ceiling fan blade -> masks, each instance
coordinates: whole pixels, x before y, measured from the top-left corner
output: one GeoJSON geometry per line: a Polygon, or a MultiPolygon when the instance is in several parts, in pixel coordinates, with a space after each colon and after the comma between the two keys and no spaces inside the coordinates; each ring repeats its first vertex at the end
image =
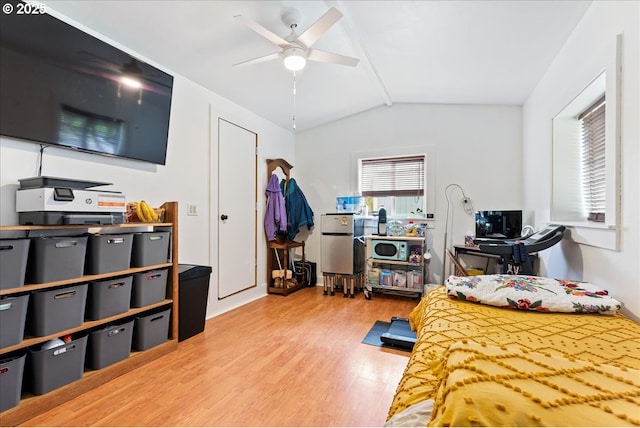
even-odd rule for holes
{"type": "Polygon", "coordinates": [[[344,15],[334,7],[333,7],[322,16],[313,24],[296,39],[308,48],[312,46],[317,40],[321,38],[323,34],[341,18],[344,15]]]}
{"type": "Polygon", "coordinates": [[[233,18],[235,18],[254,31],[260,35],[274,44],[281,47],[286,47],[290,44],[285,40],[264,27],[249,18],[242,15],[237,15],[233,18]]]}
{"type": "Polygon", "coordinates": [[[321,50],[315,49],[309,49],[307,59],[313,61],[350,66],[355,66],[359,63],[359,59],[321,50]]]}
{"type": "Polygon", "coordinates": [[[234,64],[232,65],[235,66],[239,66],[250,65],[258,63],[272,60],[281,58],[282,54],[281,52],[277,52],[279,53],[274,53],[263,56],[242,62],[234,64]]]}

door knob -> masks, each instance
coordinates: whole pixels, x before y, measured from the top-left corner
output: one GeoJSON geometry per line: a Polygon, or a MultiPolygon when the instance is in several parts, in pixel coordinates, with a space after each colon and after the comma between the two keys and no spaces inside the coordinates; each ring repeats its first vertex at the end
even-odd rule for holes
{"type": "Polygon", "coordinates": [[[224,214],[222,214],[220,218],[222,221],[223,219],[223,221],[228,219],[228,216],[224,214]]]}

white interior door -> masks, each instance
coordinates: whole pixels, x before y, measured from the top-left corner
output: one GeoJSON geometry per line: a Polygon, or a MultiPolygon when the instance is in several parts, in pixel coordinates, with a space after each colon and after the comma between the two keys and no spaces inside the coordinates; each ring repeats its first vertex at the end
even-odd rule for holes
{"type": "Polygon", "coordinates": [[[218,299],[222,299],[252,287],[256,287],[257,195],[257,134],[219,118],[218,124],[219,140],[218,188],[219,208],[217,220],[219,224],[218,255],[218,299]]]}

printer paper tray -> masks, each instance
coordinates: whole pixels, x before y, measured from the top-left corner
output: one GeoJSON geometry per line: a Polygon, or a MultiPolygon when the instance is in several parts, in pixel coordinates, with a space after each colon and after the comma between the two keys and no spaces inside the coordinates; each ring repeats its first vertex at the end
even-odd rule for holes
{"type": "Polygon", "coordinates": [[[124,213],[70,213],[50,211],[39,211],[37,212],[23,212],[19,213],[19,224],[24,225],[74,225],[85,224],[89,225],[96,224],[118,224],[125,223],[125,217],[124,213]]]}

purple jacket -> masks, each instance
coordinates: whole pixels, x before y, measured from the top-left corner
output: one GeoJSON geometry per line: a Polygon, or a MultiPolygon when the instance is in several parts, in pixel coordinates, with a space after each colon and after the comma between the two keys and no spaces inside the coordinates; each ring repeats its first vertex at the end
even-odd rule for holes
{"type": "Polygon", "coordinates": [[[274,240],[278,231],[282,231],[286,232],[287,228],[287,217],[284,198],[281,191],[279,183],[279,179],[277,175],[273,174],[266,189],[267,203],[264,222],[265,229],[267,240],[270,241],[274,240]]]}

